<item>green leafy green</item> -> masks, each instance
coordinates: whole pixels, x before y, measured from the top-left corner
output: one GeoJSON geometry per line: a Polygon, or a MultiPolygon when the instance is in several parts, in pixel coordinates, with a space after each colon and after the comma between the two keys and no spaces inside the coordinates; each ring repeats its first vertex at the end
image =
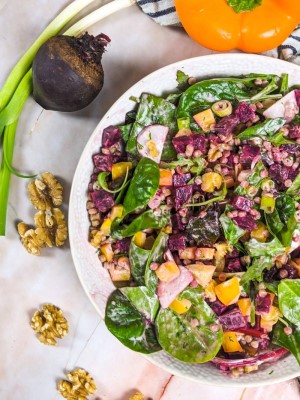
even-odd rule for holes
{"type": "Polygon", "coordinates": [[[107,184],[106,179],[110,174],[110,172],[102,172],[98,174],[98,176],[97,180],[101,188],[110,193],[117,193],[123,190],[126,186],[128,177],[129,169],[127,168],[125,176],[123,181],[120,187],[114,190],[109,189],[107,184]]]}
{"type": "Polygon", "coordinates": [[[246,272],[245,272],[241,278],[240,283],[242,286],[246,285],[252,281],[262,282],[263,280],[262,274],[265,269],[270,269],[274,264],[274,260],[270,257],[258,257],[260,258],[255,258],[252,260],[252,264],[248,267],[246,272]]]}
{"type": "MultiPolygon", "coordinates": [[[[157,342],[154,325],[150,321],[146,319],[145,315],[139,312],[129,299],[122,294],[118,289],[112,293],[106,305],[105,322],[107,327],[114,336],[126,346],[133,350],[143,353],[152,353],[160,350],[160,344],[157,342]]],[[[133,297],[136,304],[147,303],[148,299],[138,300],[131,292],[130,296],[133,297]]],[[[145,298],[145,293],[141,290],[138,295],[145,298]]],[[[148,303],[148,307],[153,310],[153,304],[148,303]]]]}
{"type": "Polygon", "coordinates": [[[136,167],[132,178],[124,199],[123,204],[123,216],[133,212],[140,208],[144,207],[155,194],[157,192],[159,185],[160,173],[158,164],[148,158],[142,158],[139,162],[136,167]]]}
{"type": "Polygon", "coordinates": [[[198,246],[212,246],[219,238],[221,233],[220,230],[218,217],[218,213],[214,211],[209,210],[204,218],[195,217],[191,217],[186,228],[189,238],[193,239],[198,246]]]}
{"type": "Polygon", "coordinates": [[[261,172],[266,169],[262,161],[261,160],[257,162],[252,172],[251,173],[248,178],[248,181],[251,186],[256,186],[254,187],[259,188],[264,178],[261,177],[261,172]]]}
{"type": "Polygon", "coordinates": [[[145,275],[144,277],[146,286],[148,287],[151,292],[155,293],[157,288],[158,280],[157,276],[153,270],[151,270],[150,266],[152,262],[161,263],[163,260],[163,256],[164,252],[167,248],[168,240],[169,236],[165,233],[161,232],[157,237],[154,243],[146,265],[145,271],[145,275]]]}
{"type": "Polygon", "coordinates": [[[226,214],[227,211],[225,209],[225,213],[223,213],[219,218],[219,222],[220,220],[224,233],[224,235],[229,244],[234,245],[238,242],[238,241],[246,232],[233,222],[233,220],[229,218],[226,214]]]}
{"type": "Polygon", "coordinates": [[[120,289],[123,294],[139,312],[145,316],[149,320],[153,322],[155,318],[159,308],[159,301],[156,295],[149,291],[148,287],[142,286],[136,287],[124,287],[120,289]]]}
{"type": "Polygon", "coordinates": [[[182,91],[186,90],[189,86],[188,82],[189,78],[189,76],[182,71],[180,70],[179,69],[176,73],[176,80],[178,84],[177,87],[178,90],[182,91]]]}
{"type": "Polygon", "coordinates": [[[130,124],[122,125],[117,125],[117,126],[121,131],[124,142],[127,143],[127,142],[129,138],[130,132],[132,128],[132,123],[128,123],[130,124]]]}
{"type": "Polygon", "coordinates": [[[278,288],[278,293],[279,307],[284,317],[294,324],[300,327],[300,279],[284,279],[279,283],[278,288]]]}
{"type": "Polygon", "coordinates": [[[180,315],[169,308],[164,309],[160,308],[156,321],[157,332],[159,342],[163,349],[176,359],[193,364],[203,363],[209,361],[215,357],[221,347],[223,335],[222,328],[216,315],[208,305],[203,298],[201,289],[197,288],[194,289],[190,288],[183,291],[179,297],[189,300],[192,304],[188,311],[180,315]],[[211,329],[212,324],[218,325],[218,329],[215,333],[211,329]],[[190,321],[196,320],[200,323],[196,326],[190,321]]]}
{"type": "Polygon", "coordinates": [[[262,123],[253,125],[246,129],[237,136],[240,140],[248,140],[253,138],[258,137],[264,140],[269,140],[272,144],[274,140],[273,135],[285,124],[285,120],[282,118],[276,118],[272,119],[268,119],[262,123]]]}
{"type": "Polygon", "coordinates": [[[144,277],[146,265],[148,259],[150,254],[150,250],[147,250],[139,247],[131,240],[130,246],[129,249],[129,257],[131,273],[137,285],[141,286],[145,285],[144,277]]]}
{"type": "Polygon", "coordinates": [[[285,252],[285,248],[281,243],[275,236],[270,242],[260,242],[253,238],[250,239],[249,242],[245,243],[245,246],[248,252],[251,257],[259,257],[261,256],[266,257],[270,257],[277,256],[284,253],[285,252]]]}
{"type": "Polygon", "coordinates": [[[299,196],[300,188],[300,172],[294,180],[291,186],[286,190],[286,194],[292,196],[292,197],[296,197],[299,196]]]}
{"type": "Polygon", "coordinates": [[[185,156],[177,155],[177,160],[169,162],[164,163],[160,164],[162,169],[169,168],[174,169],[178,166],[184,167],[188,167],[190,172],[196,175],[197,176],[199,176],[204,169],[206,164],[204,159],[202,157],[190,158],[185,158],[185,156]]]}
{"type": "Polygon", "coordinates": [[[292,334],[288,335],[284,332],[285,325],[281,322],[277,322],[273,331],[272,341],[273,343],[290,351],[295,357],[299,364],[300,366],[300,327],[293,327],[293,331],[292,334]]]}

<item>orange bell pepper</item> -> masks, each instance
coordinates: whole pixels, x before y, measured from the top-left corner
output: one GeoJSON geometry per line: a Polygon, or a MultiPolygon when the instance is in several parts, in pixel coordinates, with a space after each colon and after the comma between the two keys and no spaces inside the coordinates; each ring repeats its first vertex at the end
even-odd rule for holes
{"type": "Polygon", "coordinates": [[[175,7],[180,20],[184,28],[191,38],[205,47],[218,51],[228,51],[234,49],[238,49],[248,52],[260,52],[269,50],[281,44],[295,28],[300,20],[300,0],[262,0],[260,5],[258,0],[252,2],[254,7],[251,11],[237,12],[230,6],[231,0],[175,0],[175,7]]]}

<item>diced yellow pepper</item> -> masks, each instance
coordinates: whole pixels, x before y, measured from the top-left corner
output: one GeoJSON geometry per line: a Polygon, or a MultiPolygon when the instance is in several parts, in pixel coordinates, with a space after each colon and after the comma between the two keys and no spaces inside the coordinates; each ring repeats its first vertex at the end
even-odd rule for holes
{"type": "Polygon", "coordinates": [[[207,287],[210,282],[211,281],[216,268],[214,265],[208,265],[201,263],[197,264],[193,264],[187,265],[187,267],[194,277],[194,278],[203,288],[207,287]]]}
{"type": "Polygon", "coordinates": [[[110,243],[105,243],[104,245],[100,246],[101,253],[103,254],[108,262],[112,261],[113,257],[114,257],[114,253],[113,251],[110,243]]]}
{"type": "Polygon", "coordinates": [[[223,181],[223,179],[221,175],[217,173],[213,172],[208,172],[204,174],[203,174],[201,178],[202,179],[201,188],[204,192],[211,193],[215,191],[216,189],[220,189],[223,181]]]}
{"type": "Polygon", "coordinates": [[[282,313],[280,311],[278,307],[272,306],[270,308],[270,312],[266,314],[267,313],[261,313],[260,326],[268,332],[271,332],[272,330],[273,325],[277,323],[279,317],[282,317],[282,313]]]}
{"type": "Polygon", "coordinates": [[[217,283],[213,278],[209,283],[205,289],[205,299],[206,297],[209,301],[214,302],[216,299],[215,288],[217,284],[217,283]]]}
{"type": "Polygon", "coordinates": [[[216,295],[221,302],[227,306],[236,303],[239,298],[241,291],[239,283],[239,279],[236,277],[234,277],[230,279],[217,285],[215,289],[216,295]]]}
{"type": "Polygon", "coordinates": [[[115,206],[111,209],[111,213],[110,216],[111,220],[114,220],[116,218],[121,218],[123,213],[123,206],[121,205],[117,205],[115,206]]]}
{"type": "Polygon", "coordinates": [[[195,254],[195,259],[198,260],[211,260],[214,258],[215,250],[214,248],[197,248],[195,254]]]}
{"type": "Polygon", "coordinates": [[[191,129],[187,128],[183,128],[179,130],[175,136],[176,137],[186,136],[190,136],[192,133],[191,129]]]}
{"type": "Polygon", "coordinates": [[[179,250],[179,258],[182,259],[192,260],[196,258],[195,257],[196,247],[186,247],[185,249],[181,250],[179,250]]]}
{"type": "Polygon", "coordinates": [[[257,224],[257,228],[250,233],[251,237],[255,239],[260,242],[266,242],[266,241],[270,234],[265,224],[261,222],[258,222],[257,224]]]}
{"type": "Polygon", "coordinates": [[[177,265],[174,261],[167,261],[159,266],[155,272],[157,276],[161,281],[165,282],[169,282],[173,280],[179,276],[180,275],[180,271],[178,266],[177,265]]]}
{"type": "Polygon", "coordinates": [[[250,315],[251,307],[251,302],[250,298],[240,298],[237,303],[242,315],[244,316],[248,316],[250,315]]]}
{"type": "Polygon", "coordinates": [[[192,302],[187,299],[184,298],[180,300],[179,299],[175,299],[170,305],[169,308],[170,308],[174,311],[179,314],[182,314],[188,311],[188,310],[191,306],[192,302]]]}
{"type": "Polygon", "coordinates": [[[211,125],[216,123],[216,121],[213,113],[211,109],[210,108],[206,110],[198,113],[199,114],[194,115],[193,117],[197,124],[201,127],[204,132],[209,132],[210,130],[211,125]]]}
{"type": "Polygon", "coordinates": [[[133,239],[134,244],[139,247],[142,248],[144,247],[146,241],[146,237],[147,237],[145,232],[139,231],[134,235],[132,241],[133,239]]]}
{"type": "Polygon", "coordinates": [[[116,282],[116,281],[120,282],[122,281],[126,281],[130,280],[131,274],[130,275],[130,271],[131,270],[114,268],[115,269],[109,269],[109,271],[112,281],[116,282]]]}
{"type": "Polygon", "coordinates": [[[231,253],[233,249],[233,247],[226,242],[222,242],[218,243],[215,243],[214,246],[216,248],[215,259],[218,260],[223,259],[227,253],[231,253]]]}
{"type": "Polygon", "coordinates": [[[112,219],[110,218],[106,218],[102,224],[100,229],[106,237],[107,236],[111,233],[110,232],[112,221],[112,219]]]}
{"type": "Polygon", "coordinates": [[[123,176],[126,174],[127,169],[131,169],[132,167],[132,163],[130,162],[121,162],[113,164],[112,169],[112,179],[114,180],[123,176]]]}
{"type": "Polygon", "coordinates": [[[173,177],[172,172],[170,169],[160,169],[160,177],[159,186],[172,186],[173,181],[173,177]]]}
{"type": "Polygon", "coordinates": [[[240,344],[237,338],[237,336],[235,332],[227,331],[229,332],[224,332],[223,337],[222,348],[223,346],[224,351],[229,353],[236,352],[243,352],[243,349],[240,344]]]}

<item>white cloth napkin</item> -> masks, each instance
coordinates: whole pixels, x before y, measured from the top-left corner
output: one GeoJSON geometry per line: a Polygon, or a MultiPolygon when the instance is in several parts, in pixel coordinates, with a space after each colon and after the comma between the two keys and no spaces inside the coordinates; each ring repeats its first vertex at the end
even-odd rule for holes
{"type": "MultiPolygon", "coordinates": [[[[174,6],[174,0],[137,0],[137,2],[144,12],[156,22],[164,26],[179,26],[181,25],[174,6]]],[[[274,49],[263,53],[269,56],[286,60],[300,65],[300,25],[292,32],[292,33],[281,45],[274,49]]]]}

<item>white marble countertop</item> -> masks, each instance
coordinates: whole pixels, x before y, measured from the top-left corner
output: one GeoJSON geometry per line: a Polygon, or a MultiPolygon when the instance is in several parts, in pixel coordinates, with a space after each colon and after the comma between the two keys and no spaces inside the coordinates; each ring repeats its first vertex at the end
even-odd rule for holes
{"type": "MultiPolygon", "coordinates": [[[[76,275],[68,244],[61,248],[46,249],[40,257],[30,256],[21,245],[16,230],[16,222],[22,220],[29,223],[33,221],[34,212],[29,202],[26,191],[27,181],[13,176],[11,182],[6,237],[0,237],[0,284],[1,292],[0,311],[1,319],[0,342],[0,398],[4,400],[50,400],[63,398],[56,391],[57,381],[65,377],[65,372],[77,367],[86,368],[95,379],[98,389],[92,400],[125,400],[138,390],[151,400],[194,400],[198,399],[213,400],[220,398],[224,400],[285,399],[295,400],[299,398],[299,389],[296,381],[265,387],[251,389],[211,387],[174,377],[154,366],[139,355],[123,347],[108,331],[88,299],[76,275]],[[34,311],[45,303],[52,303],[62,308],[69,322],[70,332],[56,347],[41,345],[30,326],[30,320],[34,311]]],[[[18,127],[13,166],[22,171],[29,172],[51,171],[63,182],[65,190],[64,210],[67,215],[68,198],[75,168],[86,142],[102,115],[125,90],[145,75],[169,63],[194,56],[212,53],[194,43],[179,29],[163,28],[144,15],[136,5],[107,18],[90,29],[91,33],[105,32],[112,40],[104,59],[105,81],[104,89],[95,101],[83,111],[71,114],[65,114],[41,110],[31,99],[27,102],[18,127]]],[[[16,61],[58,11],[68,4],[69,0],[0,0],[0,86],[16,61]]]]}

